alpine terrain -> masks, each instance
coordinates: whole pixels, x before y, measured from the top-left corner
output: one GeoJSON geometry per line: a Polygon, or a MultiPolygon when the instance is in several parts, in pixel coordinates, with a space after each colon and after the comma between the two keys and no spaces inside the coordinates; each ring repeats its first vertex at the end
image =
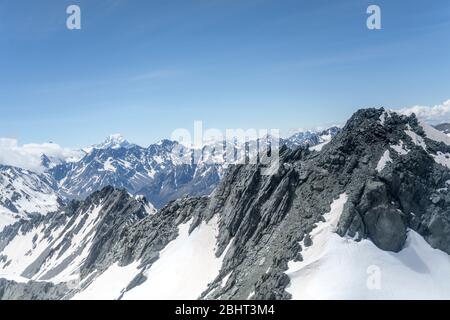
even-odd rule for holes
{"type": "Polygon", "coordinates": [[[59,208],[61,201],[54,189],[55,187],[54,182],[50,177],[31,172],[27,170],[9,166],[0,165],[0,231],[6,225],[10,224],[19,219],[34,214],[44,215],[50,212],[56,211],[59,208]]]}
{"type": "Polygon", "coordinates": [[[177,162],[165,152],[173,147],[169,141],[143,148],[128,144],[91,150],[80,162],[55,167],[50,171],[58,185],[47,192],[57,201],[53,190],[57,190],[67,199],[63,205],[45,208],[39,201],[30,211],[9,193],[6,199],[16,204],[16,211],[43,213],[29,215],[4,228],[0,235],[0,298],[5,299],[387,299],[450,299],[450,193],[450,137],[420,121],[414,115],[406,116],[381,109],[363,109],[355,113],[340,131],[321,134],[314,147],[281,143],[279,167],[273,166],[273,175],[263,175],[264,164],[232,164],[222,170],[216,167],[196,180],[198,165],[176,166],[168,172],[158,169],[177,162]],[[184,196],[173,187],[202,183],[215,178],[218,186],[200,196],[184,196]],[[154,205],[162,208],[156,212],[147,201],[155,195],[170,195],[154,205]]]}
{"type": "MultiPolygon", "coordinates": [[[[121,136],[116,134],[109,137],[102,143],[86,149],[87,153],[80,161],[68,162],[55,166],[49,170],[49,174],[55,179],[58,186],[58,191],[63,197],[71,199],[83,199],[93,192],[108,186],[123,188],[136,195],[142,195],[157,208],[161,208],[170,201],[187,195],[196,196],[210,195],[223,176],[228,164],[239,161],[244,157],[257,150],[254,141],[245,146],[246,150],[235,150],[236,155],[234,160],[226,159],[226,145],[207,145],[201,149],[188,148],[175,141],[163,140],[146,148],[130,143],[121,136]]],[[[336,127],[323,131],[314,131],[300,132],[287,139],[281,139],[279,144],[286,144],[292,148],[307,145],[314,146],[327,141],[340,130],[336,127]]]]}

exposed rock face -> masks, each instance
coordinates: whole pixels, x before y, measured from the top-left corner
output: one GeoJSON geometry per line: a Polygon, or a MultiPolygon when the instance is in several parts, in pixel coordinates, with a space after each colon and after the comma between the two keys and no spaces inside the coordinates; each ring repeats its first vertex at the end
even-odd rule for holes
{"type": "MultiPolygon", "coordinates": [[[[156,208],[161,208],[170,201],[186,196],[200,196],[209,195],[215,188],[224,174],[228,165],[238,161],[246,156],[254,150],[257,151],[257,141],[252,141],[245,145],[238,145],[235,150],[236,158],[225,161],[226,155],[226,148],[224,144],[221,148],[213,144],[198,150],[185,147],[175,141],[165,140],[145,148],[129,143],[120,136],[113,135],[103,143],[94,147],[79,161],[60,164],[49,169],[49,173],[54,177],[58,184],[57,189],[60,194],[70,199],[83,199],[93,192],[108,186],[125,189],[134,194],[144,195],[156,208]]],[[[299,146],[313,146],[328,141],[339,132],[339,128],[333,127],[321,132],[300,132],[287,139],[281,139],[279,145],[285,144],[291,148],[295,148],[299,146]]]]}
{"type": "MultiPolygon", "coordinates": [[[[449,246],[433,239],[446,239],[443,230],[430,231],[436,223],[432,224],[427,220],[435,216],[446,219],[446,201],[429,200],[432,195],[438,196],[440,188],[445,188],[449,175],[448,169],[436,163],[430,153],[438,150],[446,150],[447,146],[427,139],[428,151],[417,145],[406,132],[410,130],[424,136],[423,131],[414,117],[408,118],[386,113],[381,110],[370,109],[360,111],[354,115],[342,132],[319,153],[300,148],[294,151],[283,148],[281,154],[281,165],[277,174],[270,176],[261,176],[259,166],[237,166],[231,169],[210,198],[182,200],[168,206],[161,211],[164,223],[156,222],[154,217],[149,217],[145,223],[158,225],[177,224],[187,220],[186,213],[199,219],[209,219],[217,213],[220,217],[220,227],[217,256],[221,255],[232,240],[232,245],[225,258],[220,275],[203,294],[203,298],[244,299],[254,292],[253,299],[282,299],[290,297],[284,290],[289,281],[284,273],[288,261],[301,258],[299,241],[304,240],[304,245],[311,245],[308,235],[329,208],[331,201],[344,192],[349,198],[338,228],[339,234],[360,238],[369,238],[383,250],[399,251],[405,243],[407,227],[417,230],[434,246],[449,253],[449,246]],[[379,173],[375,169],[385,150],[402,144],[407,152],[391,150],[393,162],[389,163],[379,173]],[[218,285],[228,273],[232,274],[225,288],[218,285]]],[[[148,228],[142,223],[133,230],[129,230],[130,234],[142,233],[141,228],[148,228]]],[[[167,243],[170,238],[165,234],[154,238],[167,243]]],[[[134,251],[134,259],[140,258],[144,253],[134,251]]],[[[441,194],[438,199],[448,196],[441,194]]]]}
{"type": "MultiPolygon", "coordinates": [[[[450,254],[450,196],[447,190],[450,182],[450,171],[445,159],[450,159],[450,146],[436,138],[434,132],[420,124],[414,116],[402,116],[379,109],[364,109],[354,114],[340,133],[318,152],[303,148],[291,150],[285,146],[280,149],[280,166],[274,175],[261,175],[262,165],[239,165],[231,167],[211,196],[196,198],[184,198],[170,203],[154,215],[145,215],[141,204],[111,189],[95,194],[92,199],[84,204],[85,209],[66,210],[68,217],[54,217],[46,223],[49,236],[58,219],[70,220],[84,212],[92,212],[91,205],[107,197],[108,208],[95,228],[95,234],[89,245],[86,258],[76,268],[81,276],[80,288],[68,290],[64,298],[69,298],[88,287],[95,279],[112,265],[126,266],[137,261],[139,266],[134,278],[123,288],[120,298],[147,281],[146,273],[161,256],[162,250],[179,236],[179,226],[191,220],[190,231],[195,231],[202,222],[218,217],[219,225],[215,256],[220,257],[224,254],[221,270],[199,297],[205,299],[287,299],[292,296],[285,290],[290,280],[286,273],[289,261],[302,261],[302,250],[315,245],[311,232],[324,218],[334,200],[345,194],[347,199],[336,229],[338,235],[356,240],[369,239],[381,249],[396,252],[404,247],[408,229],[414,230],[423,236],[431,246],[450,254]]],[[[0,252],[5,253],[5,243],[11,243],[20,230],[25,233],[33,227],[24,222],[0,233],[0,252]]],[[[41,257],[26,268],[24,275],[36,278],[43,264],[41,257]]],[[[3,258],[3,265],[8,264],[8,258],[3,258]]],[[[45,280],[52,279],[48,276],[36,279],[45,280]]],[[[63,242],[55,248],[65,247],[63,242]]]]}
{"type": "Polygon", "coordinates": [[[205,199],[186,199],[168,204],[162,211],[157,214],[149,216],[119,233],[116,232],[107,238],[113,246],[105,248],[103,242],[99,242],[98,248],[98,252],[92,252],[90,256],[82,268],[82,274],[86,275],[96,270],[104,270],[109,267],[112,263],[117,262],[121,265],[126,265],[136,260],[140,260],[142,266],[148,266],[158,259],[159,253],[169,242],[175,239],[178,234],[177,226],[185,222],[194,217],[194,221],[191,229],[195,228],[197,223],[206,218],[205,215],[205,199]]]}
{"type": "Polygon", "coordinates": [[[0,272],[19,276],[38,281],[69,282],[74,280],[80,281],[82,272],[95,260],[102,255],[102,250],[108,250],[114,246],[115,235],[120,235],[125,228],[153,213],[144,200],[131,197],[126,191],[106,187],[102,191],[96,192],[82,202],[76,201],[71,202],[62,212],[51,213],[44,216],[36,216],[30,219],[20,221],[10,226],[6,227],[0,235],[0,272]]]}
{"type": "MultiPolygon", "coordinates": [[[[348,231],[352,236],[358,233],[360,237],[369,237],[376,245],[385,250],[398,251],[403,247],[406,236],[406,228],[410,228],[419,232],[434,246],[430,230],[429,219],[435,215],[443,217],[448,215],[448,206],[444,203],[449,200],[445,187],[449,177],[449,169],[435,162],[433,156],[439,151],[448,152],[448,145],[428,139],[423,129],[418,123],[415,117],[406,118],[390,113],[384,113],[380,115],[378,110],[364,110],[355,114],[343,132],[332,144],[342,143],[341,150],[346,147],[365,148],[364,153],[359,156],[362,160],[353,171],[352,176],[364,174],[360,181],[356,180],[350,181],[353,191],[350,195],[353,200],[347,207],[347,212],[341,222],[339,232],[342,236],[348,231]],[[373,161],[380,161],[385,148],[389,150],[392,158],[380,172],[373,172],[373,161]],[[432,197],[447,198],[439,206],[432,202],[432,197]],[[350,133],[357,129],[360,133],[357,137],[350,133]],[[380,116],[383,121],[377,121],[380,116]],[[356,125],[359,129],[351,127],[356,125]]],[[[450,248],[446,246],[438,246],[438,248],[448,253],[450,248]]],[[[355,163],[356,159],[350,154],[350,163],[355,163]]],[[[442,234],[435,236],[442,238],[442,234]]]]}
{"type": "MultiPolygon", "coordinates": [[[[57,211],[63,200],[67,202],[73,199],[82,200],[94,192],[109,186],[125,189],[133,195],[142,195],[157,208],[161,208],[170,201],[187,196],[200,196],[209,195],[215,189],[231,161],[216,161],[226,157],[226,148],[219,148],[215,145],[207,145],[201,150],[187,148],[174,141],[164,140],[145,148],[129,143],[119,135],[112,135],[105,142],[83,150],[73,151],[72,156],[66,159],[41,155],[41,166],[44,174],[9,166],[0,165],[0,231],[5,226],[31,214],[41,214],[57,211]]],[[[284,144],[292,148],[300,146],[313,146],[330,140],[341,129],[334,127],[322,132],[300,132],[287,139],[280,139],[280,145],[284,144]]],[[[243,146],[236,146],[237,161],[255,154],[259,141],[249,141],[244,150],[243,146]]]]}
{"type": "Polygon", "coordinates": [[[31,281],[27,283],[17,283],[17,282],[4,279],[0,279],[0,300],[58,300],[62,299],[68,290],[68,288],[65,284],[61,284],[55,285],[53,283],[45,282],[37,282],[31,281]]]}
{"type": "Polygon", "coordinates": [[[301,259],[300,240],[306,246],[311,245],[308,235],[329,207],[333,200],[344,192],[349,196],[339,223],[337,232],[342,236],[349,236],[357,239],[368,238],[383,250],[398,251],[403,248],[408,228],[416,230],[434,247],[450,253],[450,246],[443,240],[448,238],[449,197],[446,189],[450,170],[432,159],[439,152],[448,152],[448,145],[428,139],[415,117],[403,117],[380,110],[369,109],[357,112],[338,135],[318,153],[300,149],[295,151],[283,150],[281,158],[282,165],[276,175],[265,178],[258,173],[259,168],[238,167],[230,172],[211,198],[208,210],[221,214],[221,228],[218,255],[232,238],[233,244],[223,263],[222,276],[232,271],[234,286],[223,288],[218,287],[219,278],[206,293],[209,298],[244,299],[254,292],[253,298],[269,299],[289,297],[283,289],[288,283],[283,271],[287,269],[287,261],[301,259]],[[375,169],[386,150],[390,150],[392,160],[379,172],[375,169]]]}

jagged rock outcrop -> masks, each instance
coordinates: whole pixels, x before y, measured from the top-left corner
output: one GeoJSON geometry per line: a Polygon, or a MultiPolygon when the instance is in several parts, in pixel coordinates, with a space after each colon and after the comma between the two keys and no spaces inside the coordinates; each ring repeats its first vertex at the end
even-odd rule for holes
{"type": "Polygon", "coordinates": [[[63,298],[68,291],[68,287],[64,284],[55,284],[48,282],[40,282],[30,281],[27,283],[20,283],[10,280],[0,279],[0,300],[59,300],[63,298]]]}
{"type": "MultiPolygon", "coordinates": [[[[103,250],[108,251],[114,246],[115,234],[120,234],[124,229],[149,215],[154,213],[144,199],[131,197],[125,190],[118,190],[111,187],[107,187],[94,193],[84,201],[73,201],[66,206],[63,211],[48,214],[44,216],[37,215],[6,227],[0,234],[0,272],[34,280],[39,283],[31,283],[33,288],[39,288],[43,281],[58,283],[80,282],[83,270],[89,266],[92,259],[96,259],[101,255],[103,250]]],[[[11,282],[7,285],[11,288],[11,282]]],[[[21,288],[26,284],[20,284],[21,288]]]]}
{"type": "Polygon", "coordinates": [[[121,261],[123,264],[140,258],[144,265],[157,260],[159,248],[154,243],[161,244],[161,248],[178,236],[174,227],[194,216],[193,230],[201,219],[207,220],[218,214],[220,218],[216,256],[220,257],[229,246],[224,258],[220,274],[203,293],[202,298],[245,299],[251,296],[255,299],[284,299],[290,296],[284,289],[290,281],[285,272],[289,261],[302,259],[300,242],[305,246],[314,245],[309,235],[330,208],[330,204],[343,192],[349,196],[336,232],[343,236],[349,236],[358,239],[369,238],[383,250],[398,251],[402,249],[408,228],[416,230],[434,247],[450,253],[449,248],[444,239],[449,235],[445,226],[448,220],[448,195],[441,192],[450,178],[448,168],[436,162],[433,157],[439,152],[448,152],[448,146],[428,138],[415,117],[406,117],[376,109],[358,111],[337,136],[319,152],[312,152],[302,147],[293,151],[285,147],[281,149],[279,170],[272,176],[263,176],[259,165],[236,166],[231,168],[211,197],[181,200],[168,205],[156,216],[147,218],[138,225],[127,230],[126,245],[120,244],[118,248],[128,247],[126,254],[115,253],[116,256],[131,257],[121,261]],[[390,160],[379,166],[386,151],[390,150],[390,160]],[[151,237],[145,239],[143,230],[151,230],[151,237]],[[162,230],[155,231],[155,226],[165,226],[162,230]],[[227,286],[221,285],[228,274],[227,286]],[[132,248],[131,243],[138,243],[137,249],[132,248]]]}
{"type": "MultiPolygon", "coordinates": [[[[226,145],[218,146],[214,144],[206,145],[201,149],[188,148],[175,141],[163,140],[146,148],[128,142],[119,135],[113,135],[104,142],[89,149],[87,154],[80,160],[75,162],[66,162],[49,168],[48,172],[57,182],[56,188],[61,195],[70,199],[81,199],[106,186],[113,186],[117,188],[123,188],[134,194],[144,195],[158,210],[170,201],[186,196],[200,196],[209,195],[215,188],[224,174],[228,165],[238,161],[244,157],[256,152],[257,141],[251,141],[246,145],[237,145],[235,149],[236,159],[226,158],[226,145]]],[[[300,132],[286,139],[280,139],[280,145],[286,145],[293,149],[299,146],[314,146],[330,140],[340,129],[336,127],[319,132],[312,131],[300,132]]]]}
{"type": "MultiPolygon", "coordinates": [[[[286,273],[290,261],[303,261],[303,251],[316,245],[313,230],[326,220],[325,215],[332,210],[336,199],[341,199],[343,208],[337,219],[336,233],[353,241],[370,240],[382,250],[398,252],[405,246],[408,230],[413,230],[419,234],[434,248],[450,254],[449,188],[450,180],[450,142],[431,128],[417,121],[415,116],[403,116],[380,109],[364,109],[355,113],[340,133],[319,151],[301,147],[293,150],[285,146],[280,149],[279,168],[271,175],[262,175],[263,165],[237,165],[231,167],[210,197],[185,198],[171,202],[156,214],[144,216],[138,204],[129,199],[138,209],[124,215],[124,204],[115,198],[123,199],[126,195],[109,197],[108,203],[114,203],[96,226],[96,231],[86,256],[76,269],[81,278],[80,286],[67,292],[65,299],[84,291],[101,287],[97,279],[102,276],[106,277],[114,264],[116,272],[128,272],[125,283],[116,298],[136,297],[136,292],[150,281],[149,290],[155,289],[156,278],[168,276],[163,271],[167,266],[161,261],[167,261],[189,267],[192,261],[171,259],[175,257],[183,257],[184,243],[191,252],[202,250],[212,236],[203,229],[209,224],[218,230],[214,235],[215,248],[211,253],[217,258],[210,263],[219,263],[220,268],[201,279],[206,285],[195,291],[201,299],[287,299],[292,297],[286,289],[291,280],[286,273]],[[206,238],[199,245],[192,237],[206,238]],[[188,224],[188,233],[183,228],[188,224]]],[[[17,232],[10,228],[0,234],[0,239],[11,242],[17,232]]],[[[40,263],[27,268],[27,276],[37,275],[40,263]]],[[[14,228],[24,231],[32,228],[25,223],[14,228]]],[[[0,240],[0,252],[6,248],[0,240]]],[[[111,195],[118,191],[104,191],[111,195]]]]}

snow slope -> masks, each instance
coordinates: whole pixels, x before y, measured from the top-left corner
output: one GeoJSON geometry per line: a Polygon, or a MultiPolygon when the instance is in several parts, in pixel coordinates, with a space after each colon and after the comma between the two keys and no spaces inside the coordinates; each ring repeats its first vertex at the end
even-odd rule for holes
{"type": "Polygon", "coordinates": [[[207,285],[215,279],[219,274],[223,259],[227,250],[220,257],[216,257],[216,240],[218,233],[218,220],[216,216],[208,222],[204,222],[189,234],[189,230],[192,220],[178,226],[179,234],[177,238],[169,243],[160,253],[159,259],[143,272],[147,280],[143,283],[127,292],[124,291],[128,285],[141,271],[138,267],[140,262],[136,261],[127,266],[121,267],[116,264],[111,266],[91,283],[87,288],[75,295],[72,299],[79,300],[102,299],[146,300],[183,299],[197,299],[207,289],[207,285]]]}
{"type": "Polygon", "coordinates": [[[326,222],[318,224],[317,228],[313,230],[312,235],[313,245],[302,252],[305,261],[299,262],[290,262],[286,274],[291,278],[291,283],[286,290],[292,294],[293,299],[450,299],[450,283],[447,278],[450,273],[450,256],[439,250],[434,249],[417,233],[410,230],[405,248],[397,253],[385,251],[378,248],[369,240],[364,240],[357,242],[352,239],[339,237],[334,231],[345,204],[345,196],[341,195],[339,199],[333,202],[331,211],[325,215],[326,222]]]}
{"type": "Polygon", "coordinates": [[[427,137],[428,138],[435,141],[440,142],[442,142],[448,145],[450,145],[450,137],[442,132],[432,127],[426,123],[422,121],[421,120],[420,124],[424,131],[427,137]]]}
{"type": "Polygon", "coordinates": [[[139,267],[139,262],[135,262],[125,267],[120,267],[117,263],[111,266],[99,276],[84,290],[76,294],[72,299],[75,300],[117,300],[127,286],[139,272],[138,265],[139,267]]]}
{"type": "Polygon", "coordinates": [[[160,253],[160,258],[144,273],[148,281],[124,294],[124,299],[135,299],[156,300],[173,299],[177,300],[186,299],[196,299],[207,289],[207,285],[215,279],[219,274],[223,258],[227,251],[220,257],[216,257],[215,253],[216,249],[216,238],[218,234],[218,225],[216,216],[207,223],[203,223],[190,234],[188,233],[192,220],[179,226],[179,234],[178,238],[168,244],[160,253]]]}
{"type": "Polygon", "coordinates": [[[53,189],[50,180],[45,176],[37,174],[27,170],[13,167],[0,165],[0,231],[7,225],[14,223],[19,218],[26,218],[28,214],[34,213],[45,214],[56,211],[59,207],[57,194],[53,189]]]}
{"type": "Polygon", "coordinates": [[[0,263],[0,272],[11,275],[23,276],[24,272],[38,260],[47,254],[44,260],[40,262],[35,273],[31,277],[32,280],[48,280],[55,283],[71,281],[77,278],[79,268],[86,258],[89,253],[92,242],[97,226],[100,221],[99,217],[102,209],[101,205],[90,208],[73,219],[68,219],[65,223],[60,225],[54,229],[51,229],[52,223],[40,225],[25,233],[20,233],[2,250],[2,255],[7,256],[5,264],[0,263]],[[51,230],[51,238],[46,234],[46,230],[51,230]]]}
{"type": "Polygon", "coordinates": [[[5,210],[4,208],[0,208],[0,233],[4,228],[5,226],[13,224],[17,219],[11,213],[9,210],[5,210]]]}
{"type": "Polygon", "coordinates": [[[380,159],[377,165],[376,170],[379,172],[381,172],[385,167],[388,163],[392,162],[392,159],[391,159],[389,150],[386,150],[380,159]]]}

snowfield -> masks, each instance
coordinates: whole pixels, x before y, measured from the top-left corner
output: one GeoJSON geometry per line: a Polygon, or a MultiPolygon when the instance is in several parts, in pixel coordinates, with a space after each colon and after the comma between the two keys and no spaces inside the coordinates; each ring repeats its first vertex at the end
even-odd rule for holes
{"type": "Polygon", "coordinates": [[[386,150],[380,159],[377,165],[376,170],[379,172],[381,172],[385,167],[388,163],[392,162],[392,159],[391,159],[389,150],[386,150]]]}
{"type": "Polygon", "coordinates": [[[218,220],[216,216],[207,223],[204,222],[189,235],[188,233],[192,220],[179,226],[179,234],[178,238],[169,243],[162,251],[158,260],[144,273],[147,279],[144,283],[128,292],[124,294],[124,299],[137,299],[160,300],[169,299],[180,300],[185,299],[189,300],[196,299],[207,289],[207,285],[215,279],[219,274],[225,252],[220,257],[216,257],[215,253],[216,249],[216,240],[218,233],[218,220]]]}
{"type": "Polygon", "coordinates": [[[83,291],[77,294],[73,299],[117,299],[122,298],[126,300],[160,300],[169,299],[180,300],[185,299],[189,300],[198,299],[207,288],[208,284],[214,280],[219,274],[223,259],[227,250],[220,257],[216,257],[216,240],[218,233],[218,219],[215,217],[207,223],[204,222],[189,234],[189,230],[192,220],[179,226],[179,236],[168,244],[160,253],[160,257],[144,274],[147,279],[144,283],[125,293],[127,285],[142,271],[137,267],[141,264],[136,262],[124,267],[120,267],[116,264],[113,265],[97,278],[83,291]]]}
{"type": "Polygon", "coordinates": [[[442,142],[448,145],[450,145],[450,137],[442,132],[432,127],[426,123],[422,121],[420,121],[420,125],[423,129],[427,137],[428,138],[435,141],[440,142],[442,142]]]}
{"type": "Polygon", "coordinates": [[[13,214],[8,210],[2,207],[0,207],[0,233],[5,227],[6,226],[12,224],[17,221],[13,214]]]}
{"type": "Polygon", "coordinates": [[[41,225],[25,233],[20,233],[2,250],[2,255],[6,257],[6,261],[0,264],[0,272],[12,276],[23,276],[23,273],[39,260],[42,254],[54,250],[54,254],[49,258],[43,260],[30,280],[43,280],[55,283],[69,282],[77,279],[80,266],[86,258],[92,245],[92,241],[98,222],[98,218],[103,206],[99,205],[88,210],[85,215],[79,215],[70,227],[68,227],[69,221],[62,225],[52,230],[52,236],[48,237],[45,233],[49,225],[41,225]],[[61,245],[70,238],[70,246],[66,248],[61,245]]]}
{"type": "Polygon", "coordinates": [[[398,145],[391,145],[390,147],[400,155],[405,155],[409,153],[409,151],[402,140],[401,139],[398,145]]]}
{"type": "Polygon", "coordinates": [[[289,270],[285,273],[291,278],[291,283],[286,290],[292,294],[293,299],[450,299],[450,283],[448,279],[450,272],[450,256],[439,250],[434,249],[417,233],[411,230],[408,234],[408,238],[404,249],[397,253],[384,251],[375,246],[370,240],[364,240],[357,242],[352,239],[339,237],[334,231],[344,206],[346,198],[344,194],[339,199],[334,201],[330,212],[325,215],[326,222],[318,224],[317,228],[313,230],[312,235],[313,245],[302,252],[305,261],[299,262],[289,262],[289,270]]]}
{"type": "Polygon", "coordinates": [[[33,172],[18,168],[0,165],[0,232],[7,225],[14,223],[20,218],[26,218],[28,214],[37,213],[44,215],[50,212],[58,211],[59,206],[57,193],[51,187],[45,176],[41,176],[33,172]]]}
{"type": "Polygon", "coordinates": [[[127,286],[139,272],[138,265],[139,267],[139,262],[135,262],[125,267],[120,267],[117,263],[108,268],[106,271],[96,278],[94,282],[89,285],[84,291],[80,292],[73,297],[72,300],[115,300],[119,299],[123,291],[127,286]]]}

